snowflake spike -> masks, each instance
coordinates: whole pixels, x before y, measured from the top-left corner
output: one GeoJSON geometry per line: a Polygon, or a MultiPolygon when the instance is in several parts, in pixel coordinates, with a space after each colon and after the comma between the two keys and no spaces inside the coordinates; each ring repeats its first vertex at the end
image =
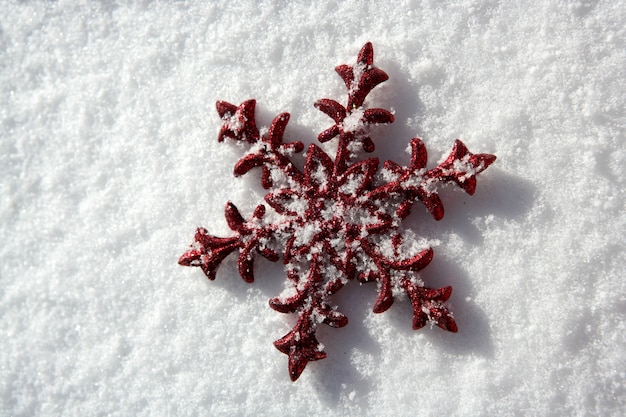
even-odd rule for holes
{"type": "Polygon", "coordinates": [[[417,171],[425,168],[427,163],[427,159],[428,155],[427,150],[423,142],[420,138],[417,137],[412,139],[410,143],[412,150],[410,163],[409,168],[412,171],[417,171]]]}
{"type": "Polygon", "coordinates": [[[241,158],[236,164],[234,168],[233,172],[236,177],[242,176],[244,175],[253,168],[258,167],[264,166],[266,162],[266,157],[262,155],[256,154],[248,154],[241,158]]]}
{"type": "Polygon", "coordinates": [[[248,283],[254,283],[254,274],[253,259],[251,253],[252,247],[247,246],[240,250],[240,254],[238,260],[238,271],[243,280],[248,283]]]}
{"type": "Polygon", "coordinates": [[[272,309],[281,313],[295,313],[304,301],[307,295],[305,292],[301,292],[292,297],[288,299],[283,300],[278,297],[273,298],[269,300],[269,304],[272,309]]]}
{"type": "Polygon", "coordinates": [[[439,221],[443,218],[445,213],[443,204],[440,198],[436,192],[434,192],[429,194],[425,192],[418,195],[419,198],[422,203],[435,220],[439,221]]]}
{"type": "Polygon", "coordinates": [[[357,59],[357,62],[366,65],[372,65],[373,63],[374,55],[373,50],[373,46],[371,42],[366,42],[363,46],[359,52],[357,59]]]}
{"type": "Polygon", "coordinates": [[[475,191],[476,191],[477,181],[475,177],[470,177],[456,183],[469,195],[474,195],[475,191]]]}
{"type": "Polygon", "coordinates": [[[225,217],[228,225],[231,230],[239,232],[243,232],[245,220],[244,219],[237,208],[233,203],[229,201],[225,206],[225,217]]]}
{"type": "Polygon", "coordinates": [[[252,144],[259,140],[259,132],[256,126],[254,114],[255,110],[256,101],[253,99],[242,102],[238,107],[223,101],[216,102],[216,108],[220,117],[223,122],[217,141],[221,142],[227,137],[237,140],[245,140],[252,144]]]}
{"type": "Polygon", "coordinates": [[[258,204],[253,213],[253,217],[254,217],[258,219],[262,218],[265,214],[267,209],[266,208],[263,204],[258,204]]]}
{"type": "Polygon", "coordinates": [[[477,160],[481,166],[481,172],[483,171],[493,163],[495,162],[497,158],[495,155],[491,154],[475,154],[474,157],[477,160]]]}
{"type": "Polygon", "coordinates": [[[413,205],[413,202],[409,200],[404,200],[400,205],[396,211],[396,215],[402,220],[409,216],[413,205]]]}
{"type": "Polygon", "coordinates": [[[337,125],[335,125],[325,130],[318,135],[318,140],[322,143],[329,141],[337,136],[341,133],[341,128],[337,125]]]}
{"type": "Polygon", "coordinates": [[[202,256],[202,251],[198,249],[191,249],[182,254],[178,260],[178,264],[182,266],[196,266],[199,262],[202,256]]]}
{"type": "Polygon", "coordinates": [[[344,286],[344,282],[339,278],[335,279],[327,282],[326,286],[325,287],[325,292],[329,295],[335,294],[338,291],[344,286]]]}
{"type": "Polygon", "coordinates": [[[198,228],[195,235],[194,244],[191,245],[191,249],[184,253],[179,259],[178,263],[183,266],[193,266],[201,268],[209,280],[215,280],[217,266],[230,254],[241,247],[239,236],[235,236],[226,238],[222,238],[209,235],[207,230],[203,228],[198,228]]]}
{"type": "Polygon", "coordinates": [[[392,290],[391,279],[387,272],[381,274],[382,276],[380,285],[379,294],[374,304],[373,311],[374,313],[379,314],[384,312],[388,310],[394,303],[394,299],[392,290]]]}
{"type": "Polygon", "coordinates": [[[268,134],[270,145],[272,149],[277,149],[282,143],[282,138],[286,127],[288,123],[290,118],[290,113],[284,112],[275,117],[271,124],[269,129],[268,134]]]}
{"type": "Polygon", "coordinates": [[[267,190],[272,188],[273,182],[270,169],[266,166],[264,165],[262,168],[261,183],[262,187],[267,190]]]}
{"type": "Polygon", "coordinates": [[[216,107],[219,117],[223,119],[229,117],[234,114],[237,110],[237,106],[234,105],[230,103],[223,101],[217,101],[216,103],[216,107]]]}
{"type": "Polygon", "coordinates": [[[457,333],[458,329],[457,325],[453,317],[450,313],[447,308],[441,308],[443,309],[438,309],[437,313],[430,313],[436,316],[436,322],[437,326],[445,330],[449,331],[453,333],[457,333]]]}
{"type": "Polygon", "coordinates": [[[291,142],[282,144],[282,149],[286,151],[296,153],[300,153],[304,149],[304,145],[302,142],[298,141],[293,141],[295,142],[291,142]]]}
{"type": "Polygon", "coordinates": [[[343,327],[347,325],[349,321],[347,317],[343,314],[339,312],[333,310],[327,312],[324,317],[323,323],[331,327],[335,328],[339,328],[343,327]]]}
{"type": "Polygon", "coordinates": [[[403,174],[404,170],[401,165],[400,165],[394,161],[390,160],[386,160],[383,164],[384,169],[390,171],[394,175],[397,177],[403,174]]]}
{"type": "Polygon", "coordinates": [[[368,109],[364,111],[363,118],[364,122],[368,124],[384,124],[393,123],[395,119],[392,113],[384,109],[376,108],[374,109],[368,109]]]}
{"type": "Polygon", "coordinates": [[[380,171],[378,158],[360,158],[363,154],[375,150],[374,142],[369,135],[371,125],[393,123],[395,116],[389,111],[364,104],[369,93],[389,76],[374,65],[374,49],[369,41],[361,49],[353,65],[339,65],[335,69],[347,87],[347,105],[328,98],[315,101],[315,107],[331,118],[335,124],[318,134],[318,141],[323,142],[338,138],[334,159],[317,145],[311,145],[306,151],[303,172],[291,160],[305,149],[300,141],[282,143],[290,113],[280,113],[273,120],[267,132],[261,135],[255,121],[255,99],[236,105],[221,100],[216,103],[217,112],[222,121],[218,142],[228,138],[253,144],[234,166],[234,175],[239,176],[261,167],[261,185],[267,190],[263,204],[257,205],[251,217],[244,218],[233,203],[226,203],[225,215],[232,237],[217,237],[198,227],[192,245],[179,259],[179,265],[200,267],[209,280],[215,279],[217,269],[228,255],[237,252],[237,266],[239,274],[245,282],[254,282],[254,262],[259,255],[271,261],[284,260],[288,286],[282,294],[269,300],[270,307],[278,312],[297,315],[297,323],[288,333],[274,343],[277,349],[288,356],[289,375],[292,381],[297,380],[309,362],[325,358],[326,354],[316,337],[317,327],[322,324],[337,328],[348,325],[348,319],[330,299],[355,278],[361,283],[377,282],[378,294],[373,307],[375,314],[389,310],[399,295],[407,294],[412,308],[412,327],[417,330],[430,323],[450,332],[458,332],[458,327],[447,305],[453,287],[427,288],[417,274],[433,260],[432,248],[416,248],[417,242],[404,242],[401,225],[416,203],[424,206],[436,221],[444,217],[444,209],[438,191],[443,184],[454,183],[471,195],[476,191],[476,177],[496,160],[491,154],[472,154],[460,140],[456,140],[449,155],[433,169],[427,169],[428,151],[420,138],[410,140],[411,156],[407,167],[387,160],[380,171]]]}
{"type": "Polygon", "coordinates": [[[280,257],[274,250],[267,248],[263,248],[259,249],[257,248],[260,254],[264,257],[271,262],[277,262],[280,258],[280,257]]]}
{"type": "Polygon", "coordinates": [[[317,254],[313,256],[308,275],[305,280],[305,284],[299,288],[298,284],[299,284],[296,272],[292,270],[290,273],[291,280],[296,284],[296,294],[287,298],[277,297],[270,300],[270,307],[280,312],[295,312],[299,309],[303,309],[307,307],[306,302],[313,292],[319,289],[319,285],[324,280],[320,273],[318,263],[319,256],[317,254]]]}
{"type": "Polygon", "coordinates": [[[350,90],[352,86],[352,84],[354,80],[354,75],[352,66],[344,64],[343,64],[336,67],[335,70],[345,83],[347,89],[350,90]]]}
{"type": "Polygon", "coordinates": [[[462,159],[462,158],[470,153],[468,149],[464,143],[460,139],[456,139],[450,154],[444,163],[450,163],[456,160],[462,159]]]}
{"type": "Polygon", "coordinates": [[[370,137],[364,137],[363,139],[362,137],[362,142],[363,150],[368,153],[370,153],[374,151],[375,150],[375,146],[373,142],[370,137]]]}
{"type": "Polygon", "coordinates": [[[339,103],[334,100],[330,99],[320,99],[314,103],[314,106],[327,115],[333,119],[336,123],[340,123],[344,120],[347,115],[346,109],[339,103]]]}
{"type": "Polygon", "coordinates": [[[423,250],[416,255],[408,259],[400,260],[401,261],[383,259],[384,264],[396,270],[408,270],[417,272],[425,268],[431,261],[434,253],[431,247],[423,250]]]}
{"type": "Polygon", "coordinates": [[[450,286],[435,289],[429,288],[424,288],[424,293],[425,297],[431,300],[443,302],[447,301],[450,297],[452,292],[452,287],[450,286]]]}

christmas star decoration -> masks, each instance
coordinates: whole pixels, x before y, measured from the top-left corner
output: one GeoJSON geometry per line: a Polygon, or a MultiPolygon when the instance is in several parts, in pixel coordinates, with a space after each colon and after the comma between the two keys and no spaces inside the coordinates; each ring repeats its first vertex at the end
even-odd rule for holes
{"type": "Polygon", "coordinates": [[[274,262],[282,259],[287,277],[285,291],[269,301],[270,307],[278,312],[298,315],[298,320],[292,330],[274,342],[275,348],[288,356],[289,377],[295,382],[309,363],[326,357],[323,345],[317,340],[316,331],[321,324],[339,328],[348,325],[348,319],[332,301],[332,296],[352,281],[378,284],[378,296],[372,308],[376,314],[389,309],[397,298],[408,298],[413,310],[412,327],[417,330],[430,323],[450,332],[457,332],[457,325],[446,304],[452,293],[452,287],[432,288],[426,286],[418,273],[432,261],[434,251],[429,247],[421,247],[401,229],[401,222],[409,215],[416,202],[425,207],[436,221],[444,217],[444,208],[438,192],[443,185],[454,184],[472,196],[476,189],[476,177],[496,160],[493,154],[472,154],[460,140],[456,140],[448,157],[433,168],[427,169],[427,149],[420,138],[410,140],[411,155],[408,167],[387,160],[380,169],[377,157],[359,159],[360,152],[374,152],[375,146],[369,134],[371,125],[391,124],[395,117],[388,110],[369,107],[365,100],[374,87],[389,79],[385,72],[374,66],[372,43],[365,43],[355,64],[335,67],[348,89],[346,106],[332,99],[319,99],[314,105],[335,123],[318,135],[319,142],[338,141],[334,159],[315,143],[308,146],[302,172],[290,159],[305,150],[301,141],[284,142],[283,137],[289,118],[289,113],[281,113],[272,122],[266,134],[261,134],[255,122],[255,100],[248,100],[237,106],[220,100],[216,105],[222,124],[218,137],[219,142],[227,139],[248,143],[248,151],[234,166],[234,176],[241,176],[256,168],[261,169],[261,184],[268,192],[249,218],[245,218],[231,201],[226,204],[225,217],[232,234],[226,237],[216,237],[204,228],[198,228],[192,245],[179,259],[179,265],[199,267],[210,280],[215,279],[218,268],[227,256],[237,253],[239,275],[248,283],[254,282],[254,262],[259,256],[274,262]]]}

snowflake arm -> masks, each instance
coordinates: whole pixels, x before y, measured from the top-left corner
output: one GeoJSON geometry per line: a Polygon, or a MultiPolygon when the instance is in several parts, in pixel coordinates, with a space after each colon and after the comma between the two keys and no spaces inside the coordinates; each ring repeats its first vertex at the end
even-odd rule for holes
{"type": "Polygon", "coordinates": [[[365,109],[364,104],[366,96],[379,84],[387,80],[388,76],[385,72],[373,66],[373,45],[369,42],[364,45],[359,54],[355,65],[341,65],[335,68],[336,72],[341,76],[348,90],[348,98],[346,107],[331,99],[321,99],[316,102],[315,106],[334,120],[335,124],[321,133],[317,138],[322,142],[326,142],[338,136],[339,140],[337,154],[335,160],[335,168],[334,175],[339,175],[346,170],[354,154],[351,150],[360,145],[365,152],[371,152],[375,151],[375,146],[368,132],[370,125],[392,123],[394,119],[393,115],[387,110],[379,108],[365,109]]]}
{"type": "Polygon", "coordinates": [[[427,151],[421,139],[415,137],[411,142],[412,153],[409,167],[402,167],[390,161],[386,163],[385,167],[396,179],[373,190],[367,196],[374,199],[386,199],[390,195],[402,195],[404,199],[397,213],[400,218],[404,218],[410,213],[410,208],[415,200],[419,200],[427,209],[436,221],[444,217],[444,208],[437,191],[438,187],[450,183],[454,183],[470,195],[474,194],[476,187],[476,176],[483,171],[496,160],[496,156],[488,154],[472,154],[460,140],[456,140],[452,150],[447,158],[435,168],[426,171],[427,151]]]}
{"type": "Polygon", "coordinates": [[[302,173],[293,165],[289,158],[291,154],[301,152],[304,148],[303,142],[297,141],[283,144],[283,135],[290,117],[289,113],[281,113],[272,121],[267,136],[261,136],[256,126],[254,112],[256,104],[256,100],[247,100],[238,106],[219,100],[216,105],[218,113],[223,122],[222,127],[218,136],[218,141],[223,141],[225,137],[254,144],[250,152],[239,160],[235,166],[234,171],[235,176],[242,176],[255,167],[262,167],[262,185],[265,189],[269,189],[273,186],[276,170],[280,171],[291,180],[299,183],[303,181],[302,173]]]}
{"type": "Polygon", "coordinates": [[[253,267],[253,258],[252,254],[254,250],[273,263],[279,259],[278,254],[264,244],[272,236],[273,228],[269,227],[257,227],[258,222],[265,214],[265,206],[261,205],[257,206],[251,220],[246,222],[243,218],[234,204],[227,202],[225,210],[225,216],[229,226],[236,234],[230,237],[217,237],[209,234],[205,228],[198,228],[191,248],[181,256],[178,263],[184,266],[196,266],[201,268],[209,280],[214,280],[217,268],[226,257],[235,251],[239,251],[238,262],[238,270],[243,280],[251,284],[254,280],[253,267]]]}
{"type": "Polygon", "coordinates": [[[344,285],[335,281],[325,282],[324,268],[320,260],[320,256],[316,254],[311,262],[307,276],[301,280],[298,273],[294,270],[290,271],[289,276],[294,283],[296,287],[301,286],[291,297],[278,297],[270,300],[270,305],[273,309],[282,313],[297,313],[299,318],[293,329],[280,339],[274,342],[275,347],[283,353],[288,355],[289,359],[288,367],[290,378],[294,381],[301,375],[308,362],[322,359],[326,357],[323,347],[316,338],[317,325],[322,323],[337,328],[347,325],[348,321],[347,317],[333,308],[327,301],[328,297],[340,289],[344,285]]]}

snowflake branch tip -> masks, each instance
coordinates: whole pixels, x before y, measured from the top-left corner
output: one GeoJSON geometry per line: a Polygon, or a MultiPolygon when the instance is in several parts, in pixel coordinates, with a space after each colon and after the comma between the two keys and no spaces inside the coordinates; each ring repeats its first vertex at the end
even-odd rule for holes
{"type": "Polygon", "coordinates": [[[240,106],[235,106],[229,103],[223,101],[219,101],[215,104],[220,117],[223,121],[223,125],[218,136],[218,141],[223,141],[225,137],[237,140],[242,140],[253,143],[259,140],[259,132],[256,126],[254,115],[256,102],[254,99],[243,102],[240,106]]]}
{"type": "Polygon", "coordinates": [[[379,108],[365,109],[364,104],[365,99],[372,89],[388,79],[387,73],[373,66],[373,47],[369,42],[362,47],[355,65],[341,65],[336,67],[336,71],[342,78],[348,90],[348,98],[346,108],[333,99],[321,99],[315,102],[315,107],[326,114],[334,120],[335,124],[318,135],[319,142],[326,142],[338,136],[340,137],[339,150],[337,156],[340,161],[338,165],[343,167],[343,161],[348,155],[344,148],[350,147],[352,143],[359,143],[365,152],[373,152],[375,148],[374,143],[368,135],[369,127],[373,125],[393,123],[394,119],[393,115],[390,111],[379,108]]]}
{"type": "Polygon", "coordinates": [[[250,152],[242,157],[236,164],[234,168],[234,176],[241,176],[258,167],[262,167],[262,186],[266,189],[270,189],[276,180],[282,178],[291,181],[301,182],[303,178],[301,173],[289,159],[289,155],[301,152],[304,148],[303,142],[298,141],[283,143],[283,135],[290,118],[290,114],[285,112],[280,114],[274,118],[268,131],[267,135],[261,135],[256,127],[254,112],[256,100],[248,100],[237,106],[219,100],[216,105],[218,113],[224,122],[217,139],[221,142],[226,137],[254,144],[250,152]]]}
{"type": "Polygon", "coordinates": [[[334,68],[343,80],[349,92],[349,95],[347,108],[352,109],[361,107],[366,97],[373,88],[388,79],[388,75],[383,71],[373,66],[374,53],[371,42],[367,42],[360,51],[355,65],[341,65],[334,68]]]}
{"type": "Polygon", "coordinates": [[[198,228],[196,232],[194,243],[191,245],[191,249],[184,253],[180,258],[178,263],[183,266],[193,266],[201,268],[209,280],[214,280],[216,275],[217,268],[228,255],[237,250],[240,246],[238,237],[221,238],[210,235],[206,229],[202,228],[198,228]]]}
{"type": "Polygon", "coordinates": [[[406,281],[401,284],[409,297],[413,308],[413,329],[417,330],[423,327],[429,322],[443,329],[454,333],[458,332],[458,328],[452,314],[444,304],[451,296],[452,290],[451,286],[435,289],[428,288],[417,286],[410,281],[406,281]]]}
{"type": "Polygon", "coordinates": [[[439,176],[442,181],[451,181],[455,183],[470,195],[474,195],[476,188],[476,175],[482,172],[496,160],[496,156],[489,154],[472,154],[461,140],[457,139],[450,154],[447,159],[434,170],[432,176],[439,176]]]}

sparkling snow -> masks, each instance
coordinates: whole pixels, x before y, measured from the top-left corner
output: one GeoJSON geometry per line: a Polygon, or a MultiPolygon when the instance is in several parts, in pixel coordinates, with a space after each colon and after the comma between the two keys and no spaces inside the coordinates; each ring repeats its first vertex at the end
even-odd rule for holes
{"type": "Polygon", "coordinates": [[[490,0],[370,2],[240,1],[137,2],[3,1],[0,7],[0,416],[250,416],[368,416],[619,416],[626,407],[626,199],[626,108],[626,7],[623,1],[554,1],[498,2],[490,0]],[[396,108],[394,125],[372,128],[377,157],[407,164],[405,148],[412,137],[422,137],[430,153],[429,168],[461,137],[471,151],[497,154],[498,161],[480,176],[473,198],[451,187],[442,194],[447,216],[437,223],[418,205],[403,224],[420,238],[440,240],[432,264],[419,275],[430,286],[452,285],[451,309],[459,326],[458,335],[428,328],[413,332],[409,302],[398,303],[382,316],[371,313],[376,287],[352,282],[333,298],[351,322],[343,329],[321,328],[317,334],[329,357],[310,364],[295,384],[288,377],[286,357],[271,344],[291,328],[293,317],[270,310],[267,300],[281,293],[285,278],[281,265],[256,261],[254,285],[243,283],[230,257],[210,283],[198,269],[182,268],[175,263],[191,241],[196,226],[203,225],[219,236],[229,234],[222,210],[231,199],[247,217],[263,198],[259,169],[235,180],[231,170],[245,149],[217,143],[220,120],[213,105],[219,98],[235,104],[256,97],[259,127],[284,110],[292,113],[285,139],[309,142],[334,122],[312,106],[315,100],[326,97],[345,102],[345,86],[333,66],[353,63],[364,42],[373,41],[376,64],[391,76],[367,98],[375,107],[396,108]]]}

